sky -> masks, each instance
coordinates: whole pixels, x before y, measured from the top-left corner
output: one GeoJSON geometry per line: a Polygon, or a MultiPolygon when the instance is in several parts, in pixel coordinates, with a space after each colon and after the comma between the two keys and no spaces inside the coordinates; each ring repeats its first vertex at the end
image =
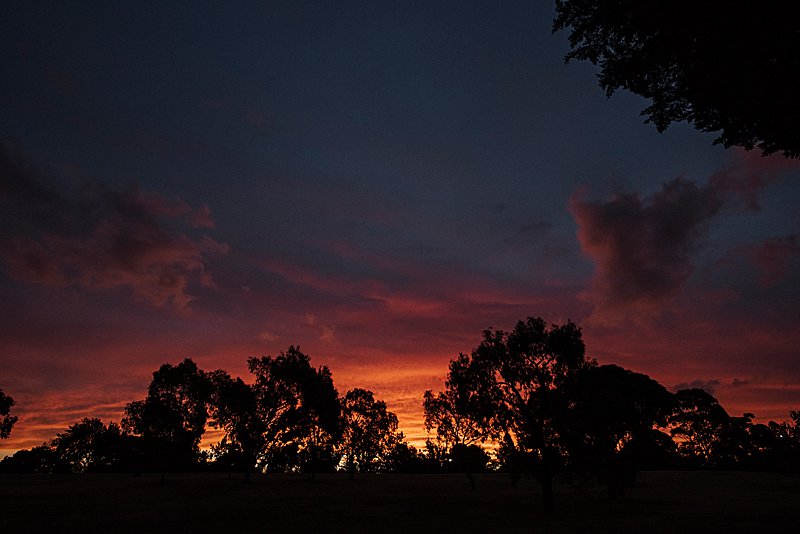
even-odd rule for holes
{"type": "Polygon", "coordinates": [[[734,415],[754,411],[758,420],[785,420],[800,401],[800,161],[713,145],[715,136],[678,123],[660,134],[638,114],[648,102],[624,91],[607,98],[590,63],[564,63],[568,36],[550,31],[555,7],[548,2],[10,2],[0,20],[0,354],[0,388],[15,399],[18,422],[0,454],[38,445],[85,416],[119,421],[125,403],[143,397],[154,369],[190,357],[204,370],[221,368],[247,379],[246,359],[300,346],[315,366],[328,365],[340,394],[362,386],[386,401],[410,441],[424,440],[421,401],[425,389],[441,390],[450,359],[477,346],[486,327],[508,330],[527,316],[580,324],[590,357],[650,375],[669,388],[704,387],[734,415]]]}

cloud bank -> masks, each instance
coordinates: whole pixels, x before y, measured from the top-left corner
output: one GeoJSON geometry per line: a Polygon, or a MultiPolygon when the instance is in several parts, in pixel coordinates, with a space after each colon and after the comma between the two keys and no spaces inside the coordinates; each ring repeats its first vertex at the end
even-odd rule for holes
{"type": "Polygon", "coordinates": [[[613,306],[630,303],[659,301],[674,294],[691,274],[691,255],[698,245],[708,223],[720,210],[722,203],[712,189],[678,178],[663,185],[662,190],[644,200],[636,193],[621,193],[606,201],[588,201],[578,196],[572,196],[569,208],[579,226],[578,237],[582,250],[595,261],[598,267],[592,288],[602,302],[613,306]]]}
{"type": "Polygon", "coordinates": [[[227,253],[228,246],[207,236],[191,237],[184,230],[214,227],[208,206],[193,208],[180,199],[172,200],[134,188],[126,191],[116,191],[98,183],[86,185],[74,191],[64,191],[45,183],[40,173],[13,156],[5,146],[0,145],[0,203],[3,213],[0,217],[0,257],[8,274],[17,281],[56,287],[78,286],[93,290],[128,288],[138,297],[157,305],[173,304],[178,307],[185,307],[192,299],[188,288],[193,282],[208,286],[213,282],[205,267],[206,257],[227,253]]]}
{"type": "MultiPolygon", "coordinates": [[[[759,193],[771,183],[779,179],[782,171],[793,165],[770,158],[755,159],[749,155],[740,155],[734,164],[712,175],[705,185],[679,177],[663,184],[660,190],[645,199],[637,193],[619,193],[606,200],[586,200],[584,191],[578,191],[570,198],[569,209],[578,226],[578,238],[582,251],[595,262],[596,268],[589,297],[595,305],[607,309],[661,305],[679,292],[693,272],[692,257],[702,245],[710,223],[725,208],[759,210],[759,193]]],[[[754,252],[755,260],[773,276],[793,253],[794,242],[790,240],[765,244],[761,250],[754,252]]]]}

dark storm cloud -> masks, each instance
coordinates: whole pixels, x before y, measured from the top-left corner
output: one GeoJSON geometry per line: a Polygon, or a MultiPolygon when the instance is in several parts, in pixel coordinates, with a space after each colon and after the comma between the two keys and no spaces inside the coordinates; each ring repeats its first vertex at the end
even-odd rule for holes
{"type": "Polygon", "coordinates": [[[139,297],[159,305],[171,302],[180,307],[184,306],[192,299],[187,290],[193,281],[208,284],[212,282],[205,268],[205,258],[209,255],[227,252],[227,246],[208,237],[192,238],[175,227],[207,228],[213,226],[208,207],[194,209],[182,200],[171,200],[135,189],[115,191],[97,183],[82,187],[77,191],[63,192],[46,184],[40,174],[11,154],[5,146],[0,146],[0,203],[3,207],[0,254],[8,273],[16,280],[58,287],[75,285],[93,289],[128,287],[139,297]]]}
{"type": "MultiPolygon", "coordinates": [[[[754,159],[748,155],[740,157],[739,162],[712,175],[705,186],[679,177],[662,185],[661,190],[644,199],[637,193],[620,193],[605,201],[587,201],[580,192],[572,196],[569,207],[578,225],[578,238],[584,253],[594,260],[597,267],[592,289],[594,303],[615,306],[638,303],[657,304],[677,293],[692,273],[692,256],[700,248],[710,221],[718,215],[723,207],[744,205],[748,209],[757,210],[760,191],[779,178],[779,171],[792,166],[781,162],[775,163],[768,159],[754,159]]],[[[767,269],[780,269],[781,262],[791,253],[791,242],[772,246],[773,255],[761,253],[767,269]]]]}
{"type": "Polygon", "coordinates": [[[585,201],[579,196],[572,197],[570,209],[579,226],[578,237],[582,248],[597,264],[595,288],[606,302],[613,304],[658,300],[670,295],[680,288],[691,273],[690,258],[709,220],[719,212],[722,204],[718,196],[708,188],[679,178],[663,185],[662,190],[645,200],[635,193],[619,194],[607,201],[585,201]]]}

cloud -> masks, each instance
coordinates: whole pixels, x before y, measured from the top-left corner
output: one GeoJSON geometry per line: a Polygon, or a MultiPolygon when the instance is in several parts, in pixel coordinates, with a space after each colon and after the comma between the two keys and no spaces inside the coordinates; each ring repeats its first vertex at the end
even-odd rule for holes
{"type": "Polygon", "coordinates": [[[129,287],[136,296],[158,305],[170,302],[182,308],[190,302],[189,285],[195,282],[204,285],[213,284],[204,266],[207,257],[226,253],[229,247],[206,236],[194,238],[181,231],[179,227],[208,228],[214,225],[207,205],[196,210],[180,199],[173,200],[135,188],[125,191],[116,191],[98,183],[88,184],[75,191],[62,191],[46,184],[39,173],[12,155],[0,144],[0,205],[4,209],[0,221],[0,256],[9,275],[17,281],[57,287],[78,286],[95,290],[129,287]]]}
{"type": "Polygon", "coordinates": [[[749,209],[756,211],[760,209],[759,198],[760,194],[767,186],[780,180],[786,171],[799,169],[800,165],[799,161],[776,155],[769,157],[763,157],[755,151],[735,150],[733,158],[733,163],[710,176],[707,187],[727,203],[742,203],[749,209]]]}
{"type": "Polygon", "coordinates": [[[797,234],[787,236],[769,238],[757,245],[744,246],[740,251],[759,269],[760,275],[759,283],[764,287],[773,286],[785,278],[789,273],[793,265],[797,263],[800,258],[800,245],[797,234]]]}
{"type": "MultiPolygon", "coordinates": [[[[784,158],[759,158],[738,154],[733,164],[712,175],[704,186],[681,177],[663,184],[661,190],[644,199],[637,193],[619,193],[606,200],[586,200],[585,190],[577,190],[570,200],[569,209],[578,225],[578,239],[583,252],[595,262],[596,270],[589,297],[597,306],[609,309],[631,306],[661,305],[680,291],[692,273],[692,256],[700,248],[710,222],[727,206],[757,210],[759,193],[768,185],[779,179],[783,171],[794,167],[794,163],[783,163],[784,158]]],[[[779,252],[774,246],[775,256],[766,262],[781,270],[782,261],[791,250],[792,243],[783,243],[779,252]]]]}
{"type": "Polygon", "coordinates": [[[336,342],[335,331],[335,326],[331,325],[322,325],[320,338],[324,343],[328,344],[332,344],[336,342]]]}
{"type": "Polygon", "coordinates": [[[663,185],[662,190],[644,200],[636,193],[621,193],[606,201],[587,201],[579,194],[572,196],[569,207],[578,225],[578,238],[583,251],[597,263],[597,270],[593,285],[594,290],[606,304],[615,305],[646,301],[658,301],[675,293],[691,274],[691,254],[697,246],[709,220],[717,214],[721,206],[721,200],[710,190],[680,177],[663,185]]]}

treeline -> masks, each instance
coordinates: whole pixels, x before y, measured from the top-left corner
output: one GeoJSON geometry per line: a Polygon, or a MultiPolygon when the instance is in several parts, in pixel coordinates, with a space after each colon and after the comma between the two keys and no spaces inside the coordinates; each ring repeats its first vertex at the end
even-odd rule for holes
{"type": "Polygon", "coordinates": [[[497,444],[497,465],[513,473],[536,477],[542,486],[543,506],[548,513],[554,510],[553,480],[559,474],[579,479],[591,476],[606,484],[610,499],[620,496],[638,469],[702,468],[707,469],[744,469],[800,472],[800,412],[790,412],[793,423],[753,424],[753,413],[732,418],[711,394],[701,389],[684,389],[673,394],[650,377],[613,365],[600,365],[586,356],[580,328],[571,322],[548,326],[540,317],[518,322],[512,331],[486,330],[478,348],[451,361],[444,392],[425,394],[426,427],[436,433],[436,442],[444,451],[490,442],[497,444]]]}
{"type": "Polygon", "coordinates": [[[0,462],[2,472],[161,472],[204,471],[240,472],[248,480],[252,472],[299,472],[311,474],[332,471],[414,473],[464,471],[475,488],[472,473],[490,469],[508,471],[515,477],[535,477],[542,485],[545,510],[553,510],[553,478],[567,476],[578,482],[592,477],[607,485],[610,498],[620,496],[638,469],[741,469],[800,472],[800,412],[791,411],[792,423],[753,424],[753,414],[731,417],[711,394],[701,389],[685,389],[673,394],[650,377],[613,365],[600,365],[586,357],[581,331],[573,322],[549,326],[540,318],[519,321],[512,331],[486,330],[478,347],[451,360],[444,390],[424,394],[425,425],[430,436],[423,451],[411,446],[397,429],[397,417],[368,390],[357,388],[339,396],[328,367],[312,367],[309,357],[294,346],[277,356],[248,359],[249,382],[220,370],[205,372],[189,359],[175,365],[165,364],[155,372],[144,399],[127,404],[121,424],[85,418],[41,446],[18,452],[0,462]],[[200,450],[200,440],[208,427],[219,430],[223,438],[208,450],[200,450]]]}
{"type": "Polygon", "coordinates": [[[380,471],[389,472],[433,470],[420,453],[406,442],[395,415],[368,390],[356,388],[339,397],[328,367],[312,367],[309,356],[292,346],[276,357],[249,358],[248,366],[252,379],[249,383],[222,370],[205,372],[189,358],[176,365],[164,364],[154,373],[145,398],[127,404],[122,422],[105,424],[97,418],[86,418],[74,424],[50,441],[32,449],[20,451],[0,462],[0,472],[83,473],[133,472],[160,472],[163,480],[167,472],[208,471],[240,472],[248,481],[252,472],[300,472],[312,474],[345,469],[351,473],[380,471]],[[219,430],[223,438],[208,450],[200,450],[201,438],[208,427],[219,430]]]}

